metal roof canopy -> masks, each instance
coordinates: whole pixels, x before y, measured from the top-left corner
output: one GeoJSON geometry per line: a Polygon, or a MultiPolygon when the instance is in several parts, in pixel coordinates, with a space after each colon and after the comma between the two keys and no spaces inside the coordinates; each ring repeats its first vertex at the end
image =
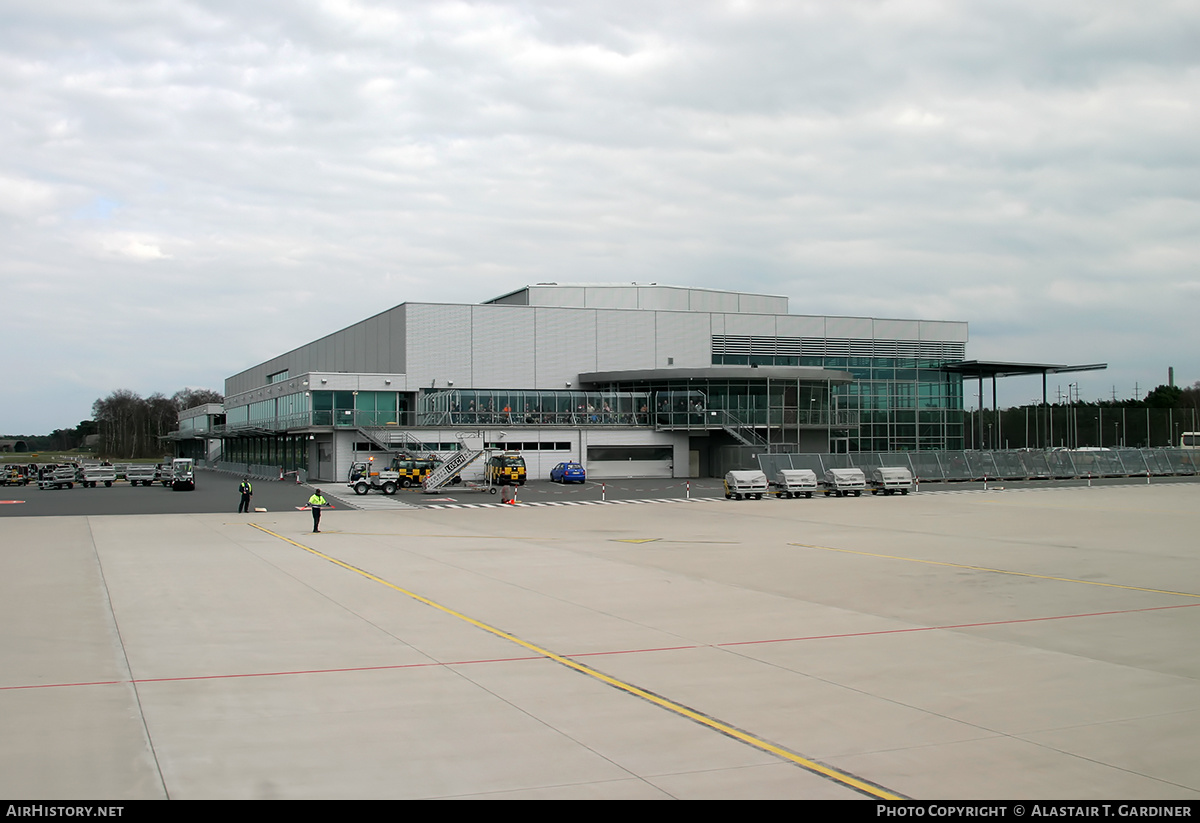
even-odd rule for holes
{"type": "Polygon", "coordinates": [[[959,373],[964,377],[977,377],[980,384],[980,398],[982,407],[982,382],[984,377],[992,377],[993,411],[997,408],[996,393],[996,377],[1004,377],[1042,374],[1042,403],[1047,404],[1046,376],[1051,373],[1067,373],[1087,371],[1104,370],[1108,367],[1106,363],[1071,365],[1015,363],[1010,362],[973,360],[946,364],[941,367],[943,371],[959,373]]]}
{"type": "Polygon", "coordinates": [[[943,370],[961,373],[965,377],[1003,377],[1036,374],[1063,373],[1100,370],[1108,368],[1106,363],[1075,365],[1034,364],[973,360],[943,365],[943,370]]]}
{"type": "MultiPolygon", "coordinates": [[[[998,412],[996,385],[996,377],[1022,376],[1036,374],[1042,374],[1042,405],[1047,406],[1047,385],[1046,376],[1051,373],[1055,374],[1087,371],[1104,370],[1108,367],[1106,363],[1072,365],[1011,363],[996,361],[983,361],[976,360],[945,364],[941,367],[943,371],[958,373],[966,378],[975,377],[979,382],[979,397],[981,410],[983,402],[983,377],[991,377],[992,384],[993,414],[998,412]]],[[[981,441],[984,423],[982,414],[979,421],[981,441]]],[[[998,431],[997,438],[1002,437],[1002,432],[998,431]]],[[[1001,421],[997,415],[996,422],[1001,421]]]]}

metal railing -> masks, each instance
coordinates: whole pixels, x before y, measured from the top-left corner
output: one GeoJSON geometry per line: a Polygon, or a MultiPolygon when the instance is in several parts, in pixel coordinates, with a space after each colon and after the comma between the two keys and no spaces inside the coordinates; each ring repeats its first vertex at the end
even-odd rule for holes
{"type": "Polygon", "coordinates": [[[760,468],[771,477],[781,468],[808,468],[820,474],[831,468],[907,467],[922,481],[945,481],[1071,479],[1089,477],[1186,476],[1200,474],[1200,450],[1174,449],[1137,449],[1085,450],[1021,451],[951,451],[827,453],[758,454],[757,458],[760,468]]]}
{"type": "Polygon", "coordinates": [[[277,432],[314,427],[373,429],[390,429],[414,427],[550,426],[590,427],[609,426],[655,428],[659,430],[695,430],[733,428],[738,429],[808,427],[857,428],[860,423],[858,411],[791,409],[702,409],[643,411],[625,411],[596,408],[565,411],[537,411],[429,410],[418,412],[384,412],[355,410],[309,411],[266,419],[236,422],[213,426],[205,435],[210,438],[264,432],[277,432]]]}

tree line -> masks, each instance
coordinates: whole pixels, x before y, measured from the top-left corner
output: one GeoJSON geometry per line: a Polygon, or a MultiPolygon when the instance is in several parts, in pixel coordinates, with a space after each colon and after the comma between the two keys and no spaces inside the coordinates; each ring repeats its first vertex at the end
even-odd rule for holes
{"type": "Polygon", "coordinates": [[[213,390],[184,388],[168,398],[159,392],[143,398],[134,392],[124,389],[115,391],[106,398],[97,399],[93,405],[93,418],[97,435],[96,452],[98,456],[122,459],[130,459],[160,456],[171,450],[163,445],[162,437],[179,428],[179,413],[184,410],[208,403],[223,403],[223,395],[213,390]]]}
{"type": "Polygon", "coordinates": [[[159,392],[143,399],[133,391],[122,389],[95,401],[92,408],[93,419],[81,421],[76,427],[57,429],[46,435],[24,435],[19,437],[27,452],[91,450],[99,457],[126,459],[161,456],[171,450],[159,438],[179,428],[179,412],[207,403],[224,403],[223,395],[213,390],[185,388],[168,398],[159,392]]]}

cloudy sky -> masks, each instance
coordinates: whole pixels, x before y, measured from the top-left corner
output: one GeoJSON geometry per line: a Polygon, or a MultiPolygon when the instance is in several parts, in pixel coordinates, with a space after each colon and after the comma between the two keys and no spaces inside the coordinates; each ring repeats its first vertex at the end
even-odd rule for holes
{"type": "MultiPolygon", "coordinates": [[[[533,282],[657,282],[787,295],[793,312],[964,320],[971,323],[970,358],[1063,363],[1108,362],[1110,369],[1050,383],[1080,382],[1082,398],[1129,397],[1165,382],[1169,365],[1184,386],[1200,379],[1200,6],[1192,0],[1055,0],[744,2],[621,0],[554,2],[375,2],[367,0],[38,0],[0,0],[0,270],[8,376],[0,400],[0,434],[39,434],[89,418],[93,401],[117,389],[170,394],[185,386],[223,389],[224,377],[403,301],[477,302],[533,282]]],[[[1040,392],[1040,381],[1002,381],[1001,405],[1026,403],[1040,392]]]]}

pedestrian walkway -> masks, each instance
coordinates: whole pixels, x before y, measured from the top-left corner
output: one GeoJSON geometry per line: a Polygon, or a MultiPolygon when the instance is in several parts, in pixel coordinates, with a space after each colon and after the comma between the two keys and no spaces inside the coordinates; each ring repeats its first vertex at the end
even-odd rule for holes
{"type": "Polygon", "coordinates": [[[347,489],[348,493],[344,496],[322,491],[325,497],[335,502],[335,506],[342,508],[366,511],[381,511],[419,508],[412,504],[405,502],[396,495],[387,495],[376,493],[369,493],[365,495],[354,494],[352,490],[347,489]]]}
{"type": "MultiPolygon", "coordinates": [[[[518,502],[512,505],[518,507],[550,507],[575,506],[620,505],[654,504],[669,503],[690,503],[715,502],[720,498],[662,498],[654,499],[570,501],[544,501],[518,502]]],[[[510,504],[490,503],[472,503],[438,504],[421,506],[422,509],[478,509],[508,507],[510,504]]]]}

